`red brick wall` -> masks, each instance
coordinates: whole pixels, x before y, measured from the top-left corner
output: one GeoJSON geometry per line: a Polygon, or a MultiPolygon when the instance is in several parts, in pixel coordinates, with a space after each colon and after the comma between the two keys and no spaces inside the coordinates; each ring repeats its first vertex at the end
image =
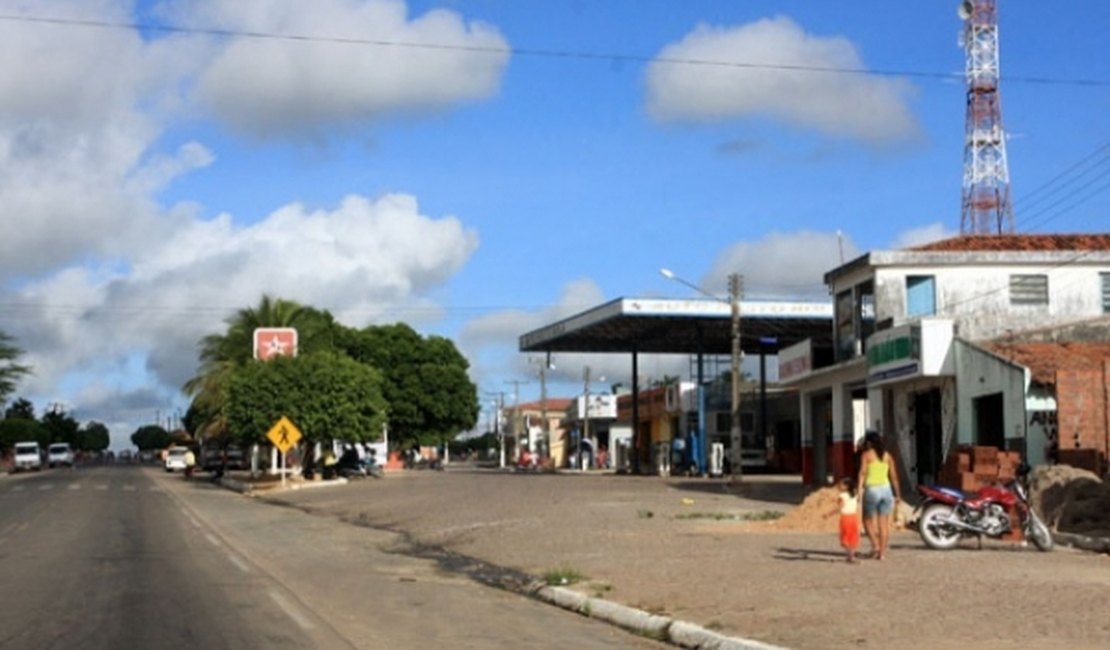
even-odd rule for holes
{"type": "Polygon", "coordinates": [[[1058,370],[1056,374],[1056,395],[1058,414],[1058,437],[1061,451],[1079,448],[1099,450],[1105,458],[1107,450],[1107,411],[1110,406],[1110,361],[1105,361],[1101,368],[1091,369],[1058,370]]]}

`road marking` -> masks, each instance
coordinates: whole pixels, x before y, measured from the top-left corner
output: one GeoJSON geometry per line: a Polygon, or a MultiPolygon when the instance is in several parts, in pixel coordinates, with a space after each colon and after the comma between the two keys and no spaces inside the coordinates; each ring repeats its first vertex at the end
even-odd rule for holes
{"type": "Polygon", "coordinates": [[[123,490],[126,491],[136,491],[137,488],[133,485],[128,484],[123,486],[123,490]]]}
{"type": "Polygon", "coordinates": [[[55,487],[52,483],[48,483],[39,486],[39,491],[44,491],[51,490],[55,487]]]}
{"type": "Polygon", "coordinates": [[[228,553],[228,558],[241,572],[245,573],[249,573],[249,567],[239,558],[235,554],[228,553]]]}
{"type": "Polygon", "coordinates": [[[72,483],[68,485],[68,489],[71,490],[77,490],[81,489],[81,484],[79,483],[72,483]]]}
{"type": "Polygon", "coordinates": [[[220,541],[213,535],[209,533],[210,534],[206,534],[206,539],[212,544],[217,547],[221,547],[222,545],[220,541]]]}
{"type": "Polygon", "coordinates": [[[298,624],[303,630],[310,630],[314,629],[314,625],[296,608],[290,603],[280,594],[272,590],[269,592],[271,597],[284,612],[298,624]]]}
{"type": "Polygon", "coordinates": [[[106,484],[96,485],[95,489],[99,491],[105,491],[109,489],[109,486],[106,484]]]}
{"type": "Polygon", "coordinates": [[[12,488],[13,493],[14,492],[18,492],[23,491],[27,488],[26,487],[22,485],[17,485],[12,488]]]}

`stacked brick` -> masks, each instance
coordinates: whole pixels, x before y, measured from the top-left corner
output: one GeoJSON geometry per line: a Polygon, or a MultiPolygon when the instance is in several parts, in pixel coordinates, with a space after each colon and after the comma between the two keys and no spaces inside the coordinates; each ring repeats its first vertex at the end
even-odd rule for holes
{"type": "Polygon", "coordinates": [[[1006,483],[1016,478],[1017,470],[1021,462],[1021,452],[1000,450],[995,447],[962,445],[949,455],[940,472],[938,482],[942,485],[970,492],[995,483],[1006,483]]]}
{"type": "MultiPolygon", "coordinates": [[[[999,450],[995,447],[962,445],[949,455],[939,475],[939,481],[942,485],[962,490],[966,492],[973,492],[983,487],[999,483],[1005,484],[1015,479],[1022,459],[1020,452],[999,450]]],[[[1002,536],[1003,540],[1020,541],[1022,537],[1017,514],[1012,508],[1008,513],[1013,525],[1011,532],[1002,536]]]]}

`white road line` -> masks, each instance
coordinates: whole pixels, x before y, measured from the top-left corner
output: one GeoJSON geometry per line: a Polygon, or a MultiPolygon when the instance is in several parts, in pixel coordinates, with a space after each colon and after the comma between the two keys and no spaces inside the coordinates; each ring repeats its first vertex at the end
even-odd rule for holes
{"type": "Polygon", "coordinates": [[[19,492],[23,491],[27,488],[26,487],[22,485],[17,485],[12,488],[13,493],[14,492],[19,492]]]}
{"type": "Polygon", "coordinates": [[[81,488],[81,484],[79,483],[72,483],[68,485],[68,489],[71,490],[80,490],[81,488]]]}
{"type": "Polygon", "coordinates": [[[133,485],[128,484],[123,486],[123,490],[126,491],[136,491],[137,488],[133,485]]]}
{"type": "Polygon", "coordinates": [[[39,491],[44,491],[51,490],[54,488],[54,484],[49,483],[38,486],[39,491]]]}
{"type": "Polygon", "coordinates": [[[270,595],[280,608],[304,630],[309,630],[314,629],[314,625],[296,608],[290,603],[278,592],[271,590],[270,595]]]}
{"type": "Polygon", "coordinates": [[[246,573],[250,573],[249,567],[239,558],[235,554],[228,553],[228,558],[241,572],[246,573]]]}
{"type": "Polygon", "coordinates": [[[109,486],[106,484],[96,485],[95,489],[99,491],[105,491],[109,489],[109,486]]]}
{"type": "Polygon", "coordinates": [[[213,535],[209,533],[210,534],[206,534],[206,539],[212,544],[217,547],[221,547],[222,545],[220,541],[213,535]]]}

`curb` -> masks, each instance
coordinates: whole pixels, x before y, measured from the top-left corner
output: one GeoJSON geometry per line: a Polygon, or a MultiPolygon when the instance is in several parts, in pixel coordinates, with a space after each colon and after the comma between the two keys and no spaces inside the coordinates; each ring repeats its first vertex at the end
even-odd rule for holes
{"type": "Polygon", "coordinates": [[[315,481],[300,483],[290,482],[284,489],[279,486],[268,487],[264,490],[256,491],[252,484],[225,476],[218,479],[217,484],[223,487],[240,493],[247,496],[254,496],[259,493],[268,494],[330,486],[347,484],[349,479],[341,478],[325,481],[315,481]]]}
{"type": "Polygon", "coordinates": [[[725,636],[691,623],[657,615],[600,598],[592,598],[573,590],[556,586],[538,585],[530,590],[531,595],[540,600],[589,617],[610,623],[645,637],[655,639],[685,648],[697,650],[785,650],[780,647],[745,638],[725,636]]]}
{"type": "Polygon", "coordinates": [[[1053,532],[1053,537],[1056,542],[1084,550],[1105,553],[1110,553],[1110,538],[1102,537],[1094,537],[1071,533],[1053,532]]]}

